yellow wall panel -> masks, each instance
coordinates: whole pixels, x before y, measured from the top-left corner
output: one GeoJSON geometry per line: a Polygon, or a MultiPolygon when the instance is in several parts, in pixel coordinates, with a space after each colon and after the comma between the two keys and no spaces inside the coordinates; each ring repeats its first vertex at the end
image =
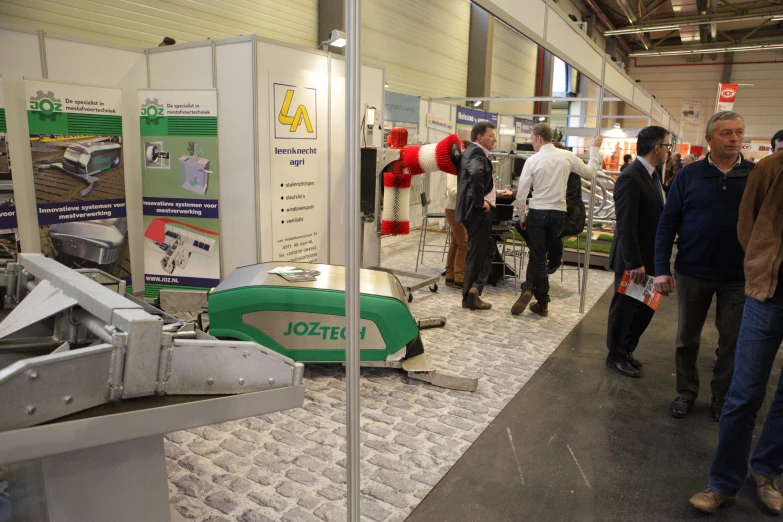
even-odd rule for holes
{"type": "Polygon", "coordinates": [[[166,35],[174,38],[178,43],[253,34],[310,47],[316,47],[317,32],[318,0],[288,0],[280,2],[273,0],[0,0],[0,17],[4,22],[32,29],[42,29],[48,32],[135,47],[155,47],[166,35]]]}
{"type": "MultiPolygon", "coordinates": [[[[492,63],[492,74],[490,87],[491,97],[535,97],[536,72],[538,45],[528,39],[498,20],[496,20],[494,26],[494,33],[492,63]]],[[[532,114],[534,109],[534,102],[514,103],[506,103],[496,102],[489,107],[493,112],[498,111],[504,114],[532,114]]]]}

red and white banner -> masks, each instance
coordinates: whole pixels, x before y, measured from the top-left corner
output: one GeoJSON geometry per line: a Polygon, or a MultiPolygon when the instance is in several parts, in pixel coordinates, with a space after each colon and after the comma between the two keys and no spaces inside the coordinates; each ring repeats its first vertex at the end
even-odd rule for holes
{"type": "Polygon", "coordinates": [[[727,111],[732,111],[738,89],[738,84],[727,84],[719,83],[718,98],[716,106],[716,112],[727,111]]]}

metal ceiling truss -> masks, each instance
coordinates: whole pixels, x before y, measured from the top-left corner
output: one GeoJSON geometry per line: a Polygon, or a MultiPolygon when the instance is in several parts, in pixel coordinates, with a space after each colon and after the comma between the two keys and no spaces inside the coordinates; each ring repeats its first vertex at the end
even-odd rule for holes
{"type": "Polygon", "coordinates": [[[721,42],[710,44],[682,45],[661,47],[650,51],[641,51],[630,53],[628,57],[641,57],[698,54],[706,54],[749,51],[772,49],[783,49],[783,38],[779,37],[772,37],[758,38],[746,40],[735,40],[721,32],[720,34],[732,40],[729,42],[721,42]]]}
{"type": "Polygon", "coordinates": [[[700,15],[656,20],[655,22],[617,29],[605,32],[604,36],[646,33],[658,31],[663,31],[687,27],[716,24],[743,22],[757,20],[763,20],[767,22],[783,21],[783,9],[777,9],[764,12],[744,15],[727,15],[723,14],[711,15],[700,15]]]}

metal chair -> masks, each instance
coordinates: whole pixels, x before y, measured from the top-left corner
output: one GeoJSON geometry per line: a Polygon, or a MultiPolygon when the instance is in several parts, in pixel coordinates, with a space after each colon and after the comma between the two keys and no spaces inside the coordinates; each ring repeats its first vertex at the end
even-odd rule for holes
{"type": "Polygon", "coordinates": [[[427,210],[430,202],[427,198],[426,192],[420,193],[422,209],[422,219],[415,272],[418,272],[419,263],[423,264],[425,253],[442,253],[442,262],[450,246],[450,227],[447,221],[446,226],[446,237],[443,245],[428,243],[426,241],[428,222],[431,219],[446,219],[445,213],[441,212],[437,213],[431,213],[427,210]],[[436,249],[428,249],[428,247],[440,247],[436,249]]]}
{"type": "Polygon", "coordinates": [[[580,238],[578,234],[576,236],[576,247],[577,263],[576,267],[570,267],[566,268],[564,259],[565,249],[565,238],[561,239],[563,254],[562,252],[560,269],[561,277],[561,282],[565,281],[564,280],[564,270],[577,270],[577,293],[580,294],[581,292],[581,277],[582,271],[581,269],[583,261],[580,258],[580,238]]]}
{"type": "Polygon", "coordinates": [[[503,264],[503,284],[509,276],[506,273],[506,266],[509,264],[507,258],[510,254],[513,259],[514,281],[514,290],[516,295],[521,269],[525,255],[524,244],[521,240],[517,242],[513,217],[514,205],[508,205],[498,204],[493,210],[493,215],[492,236],[498,238],[502,246],[501,254],[502,262],[493,261],[493,265],[503,264]],[[508,250],[508,238],[511,237],[511,251],[508,250]],[[517,253],[517,246],[519,246],[519,253],[517,253]],[[519,267],[517,262],[519,258],[519,267]]]}

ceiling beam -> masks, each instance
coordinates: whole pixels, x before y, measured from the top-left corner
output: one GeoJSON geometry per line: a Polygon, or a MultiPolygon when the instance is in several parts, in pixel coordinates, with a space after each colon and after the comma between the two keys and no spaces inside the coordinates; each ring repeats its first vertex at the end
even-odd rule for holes
{"type": "Polygon", "coordinates": [[[657,47],[670,37],[678,33],[678,31],[676,30],[672,30],[671,32],[667,33],[664,37],[660,39],[652,45],[653,49],[657,48],[657,47]]]}
{"type": "MultiPolygon", "coordinates": [[[[656,0],[646,8],[646,13],[639,18],[636,22],[640,22],[646,19],[658,9],[671,0],[656,0]]],[[[766,0],[759,0],[764,1],[766,0]]]]}
{"type": "Polygon", "coordinates": [[[768,23],[770,22],[770,19],[766,19],[760,24],[744,35],[740,38],[740,41],[744,41],[754,34],[768,23]]]}
{"type": "Polygon", "coordinates": [[[696,44],[690,45],[668,46],[649,51],[637,51],[629,54],[629,57],[645,57],[656,56],[679,55],[709,54],[716,53],[751,51],[756,51],[772,49],[783,49],[783,37],[777,36],[771,37],[750,39],[742,42],[724,42],[712,44],[696,44]]]}
{"type": "Polygon", "coordinates": [[[727,15],[723,14],[715,15],[700,15],[657,20],[653,22],[606,31],[604,36],[631,34],[635,34],[676,29],[682,27],[688,27],[715,24],[742,22],[756,20],[760,20],[783,21],[783,9],[776,9],[761,13],[742,15],[727,15]]]}

